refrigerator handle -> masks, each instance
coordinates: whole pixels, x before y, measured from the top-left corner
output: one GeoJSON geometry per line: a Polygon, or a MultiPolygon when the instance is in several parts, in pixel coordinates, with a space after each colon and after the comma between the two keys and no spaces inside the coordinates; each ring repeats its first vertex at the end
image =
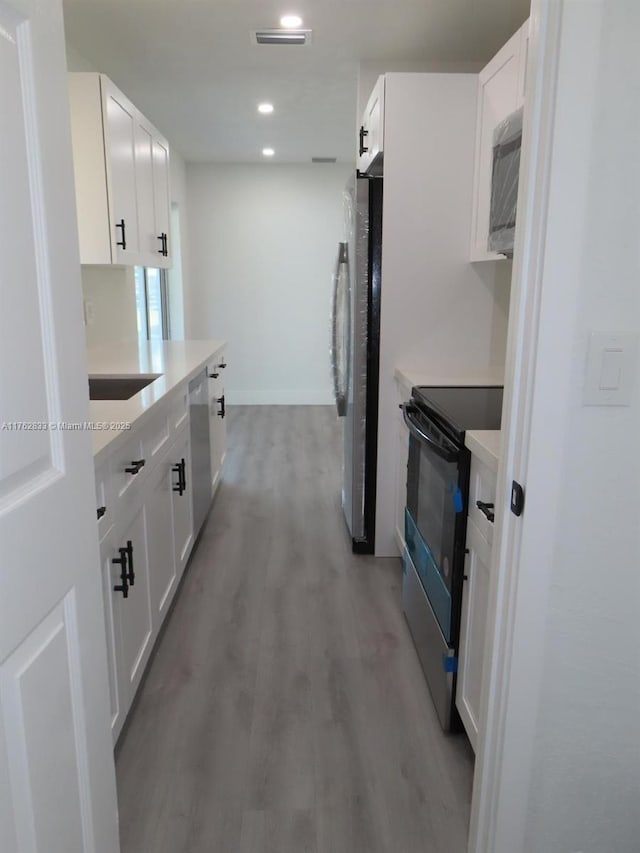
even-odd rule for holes
{"type": "Polygon", "coordinates": [[[338,293],[340,277],[340,268],[342,264],[346,262],[346,253],[347,249],[345,243],[340,243],[339,248],[337,266],[333,277],[334,281],[332,305],[332,329],[331,364],[333,381],[334,393],[338,416],[343,418],[346,414],[346,401],[344,392],[340,388],[339,370],[338,357],[338,351],[340,344],[337,339],[338,333],[338,293]]]}

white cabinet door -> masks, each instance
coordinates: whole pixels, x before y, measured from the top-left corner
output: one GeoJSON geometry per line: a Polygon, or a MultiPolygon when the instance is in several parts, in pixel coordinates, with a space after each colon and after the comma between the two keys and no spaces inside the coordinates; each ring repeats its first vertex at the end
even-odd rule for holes
{"type": "Polygon", "coordinates": [[[474,751],[477,749],[482,679],[490,577],[491,547],[472,521],[468,518],[466,542],[465,578],[463,592],[456,696],[456,705],[474,751]]]}
{"type": "Polygon", "coordinates": [[[152,135],[145,123],[136,115],[135,130],[136,137],[135,144],[135,163],[138,217],[139,248],[142,258],[147,266],[157,266],[156,259],[161,257],[158,251],[161,247],[161,242],[156,240],[154,187],[153,172],[153,142],[152,135]]]}
{"type": "Polygon", "coordinates": [[[105,124],[105,147],[107,162],[107,172],[110,195],[110,209],[113,220],[111,224],[111,232],[114,262],[121,264],[135,263],[139,253],[137,191],[135,163],[135,146],[137,117],[135,108],[109,80],[102,75],[103,112],[105,124]]]}
{"type": "Polygon", "coordinates": [[[224,372],[227,364],[223,354],[206,368],[209,379],[208,393],[209,399],[209,431],[212,486],[211,494],[214,495],[220,482],[224,460],[226,453],[226,415],[224,381],[224,372]]]}
{"type": "Polygon", "coordinates": [[[472,214],[471,261],[504,259],[503,255],[488,250],[489,223],[493,153],[493,136],[496,126],[518,107],[519,97],[520,52],[522,43],[522,34],[519,30],[502,48],[479,75],[474,183],[474,198],[472,214]]]}
{"type": "Polygon", "coordinates": [[[0,436],[0,851],[40,853],[119,851],[115,777],[108,713],[109,697],[90,433],[74,431],[11,428],[14,423],[44,424],[88,421],[87,371],[82,322],[82,300],[75,212],[63,24],[60,3],[37,0],[4,0],[0,5],[0,100],[3,116],[0,151],[0,230],[3,239],[0,267],[0,390],[3,426],[0,436]]]}
{"type": "MultiPolygon", "coordinates": [[[[127,593],[122,592],[116,599],[120,624],[121,644],[121,663],[123,691],[123,705],[126,713],[133,698],[144,671],[145,666],[152,648],[153,631],[152,626],[147,546],[146,537],[146,517],[144,504],[134,514],[129,525],[123,532],[118,534],[115,544],[116,558],[125,559],[128,579],[124,584],[127,593]]],[[[119,585],[121,566],[113,564],[114,586],[119,585]]]]}
{"type": "Polygon", "coordinates": [[[164,255],[159,255],[160,259],[157,265],[167,267],[171,266],[171,245],[169,237],[170,227],[170,180],[169,151],[168,144],[156,134],[153,140],[152,148],[155,222],[156,254],[159,249],[159,242],[163,242],[164,255]],[[163,237],[163,241],[158,240],[163,237]]]}
{"type": "Polygon", "coordinates": [[[177,581],[174,553],[172,506],[172,495],[179,478],[179,472],[175,470],[171,453],[169,458],[162,460],[150,476],[145,491],[145,501],[148,535],[147,539],[150,589],[152,613],[152,622],[154,633],[158,631],[175,592],[177,581]]]}
{"type": "Polygon", "coordinates": [[[367,103],[359,130],[358,149],[358,168],[360,172],[375,175],[382,175],[382,160],[384,149],[384,113],[385,79],[383,74],[378,80],[367,103]]]}
{"type": "Polygon", "coordinates": [[[181,577],[190,553],[193,542],[193,521],[190,448],[189,428],[183,428],[170,453],[171,462],[175,465],[179,464],[183,467],[184,473],[183,482],[184,488],[179,491],[172,491],[172,504],[175,564],[178,579],[181,577]]]}
{"type": "Polygon", "coordinates": [[[155,129],[141,114],[137,112],[136,133],[136,167],[140,248],[143,263],[148,266],[165,268],[170,265],[169,248],[170,195],[169,188],[169,152],[168,145],[155,129]]]}
{"type": "Polygon", "coordinates": [[[111,732],[114,746],[123,725],[126,713],[123,697],[125,690],[123,686],[121,658],[120,612],[119,599],[122,595],[121,591],[114,590],[114,586],[119,586],[121,582],[120,566],[112,562],[113,558],[119,559],[120,555],[114,545],[113,528],[102,543],[100,552],[103,592],[105,633],[106,639],[109,683],[111,732]]]}

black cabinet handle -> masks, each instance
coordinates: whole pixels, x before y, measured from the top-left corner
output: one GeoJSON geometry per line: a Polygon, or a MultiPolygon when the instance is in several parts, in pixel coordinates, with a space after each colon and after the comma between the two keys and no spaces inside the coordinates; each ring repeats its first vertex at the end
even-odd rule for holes
{"type": "Polygon", "coordinates": [[[186,488],[185,465],[185,460],[181,458],[181,461],[172,466],[172,472],[178,474],[178,483],[172,485],[172,490],[182,496],[186,488]]]}
{"type": "Polygon", "coordinates": [[[485,515],[489,522],[493,523],[495,519],[494,507],[494,503],[487,503],[480,501],[476,501],[476,505],[479,510],[485,515]]]}
{"type": "Polygon", "coordinates": [[[186,491],[187,486],[186,475],[186,462],[185,458],[181,458],[181,462],[182,482],[183,492],[186,491]]]}
{"type": "Polygon", "coordinates": [[[168,253],[167,234],[163,231],[157,238],[161,243],[161,247],[158,251],[163,257],[167,257],[168,253]]]}
{"type": "Polygon", "coordinates": [[[168,257],[168,238],[167,234],[163,232],[164,244],[164,257],[168,257]]]}
{"type": "Polygon", "coordinates": [[[121,241],[117,241],[115,245],[122,247],[125,251],[127,246],[126,241],[126,231],[125,220],[121,218],[120,222],[116,223],[115,227],[121,229],[121,237],[122,237],[121,241]]]}
{"type": "Polygon", "coordinates": [[[125,468],[125,472],[130,474],[135,475],[143,468],[146,463],[146,459],[142,459],[138,460],[132,460],[131,465],[125,468]]]}
{"type": "Polygon", "coordinates": [[[359,130],[359,156],[361,156],[365,153],[367,153],[369,149],[364,145],[364,141],[365,137],[367,137],[369,132],[362,125],[359,130]]]}
{"type": "Polygon", "coordinates": [[[208,377],[211,378],[218,378],[219,376],[219,372],[215,372],[215,371],[213,372],[208,374],[208,377]]]}
{"type": "Polygon", "coordinates": [[[113,591],[121,592],[124,599],[128,598],[129,583],[127,570],[128,548],[119,548],[120,557],[116,558],[112,558],[112,563],[121,566],[120,575],[121,583],[113,587],[113,591]]]}
{"type": "Polygon", "coordinates": [[[97,508],[97,520],[100,520],[106,513],[106,506],[101,506],[97,508]]]}
{"type": "Polygon", "coordinates": [[[218,398],[217,397],[217,401],[220,405],[220,409],[217,414],[223,419],[225,418],[226,411],[225,406],[225,396],[223,395],[222,397],[218,398]]]}
{"type": "Polygon", "coordinates": [[[135,582],[135,576],[133,558],[133,545],[131,540],[127,540],[126,550],[128,565],[128,582],[129,586],[134,586],[135,582]]]}
{"type": "Polygon", "coordinates": [[[227,363],[223,361],[217,366],[221,369],[225,369],[227,367],[227,363]]]}

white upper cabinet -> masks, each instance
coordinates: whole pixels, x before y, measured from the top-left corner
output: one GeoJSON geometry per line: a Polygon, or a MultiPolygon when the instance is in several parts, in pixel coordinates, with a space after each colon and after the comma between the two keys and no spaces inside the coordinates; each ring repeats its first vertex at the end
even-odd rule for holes
{"type": "Polygon", "coordinates": [[[68,74],[81,264],[100,264],[139,265],[166,267],[170,265],[168,242],[170,194],[169,189],[169,151],[167,142],[105,75],[81,72],[68,74]]]}
{"type": "Polygon", "coordinates": [[[136,168],[138,199],[138,217],[141,253],[147,257],[146,266],[169,267],[169,212],[170,204],[169,175],[169,153],[168,144],[158,132],[142,115],[138,114],[136,129],[136,168]]]}
{"type": "Polygon", "coordinates": [[[493,137],[496,126],[524,103],[529,35],[528,20],[511,38],[479,74],[474,181],[474,193],[470,257],[472,261],[494,260],[503,259],[504,255],[488,250],[489,223],[493,153],[493,137]]]}
{"type": "Polygon", "coordinates": [[[383,74],[378,79],[364,111],[358,133],[358,154],[357,167],[362,174],[381,175],[384,150],[384,114],[385,78],[383,74]]]}

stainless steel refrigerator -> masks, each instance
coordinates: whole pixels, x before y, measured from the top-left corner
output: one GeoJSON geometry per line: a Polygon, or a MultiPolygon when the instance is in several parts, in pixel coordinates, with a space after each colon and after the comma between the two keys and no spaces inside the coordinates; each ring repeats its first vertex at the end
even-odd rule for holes
{"type": "Polygon", "coordinates": [[[332,365],[334,392],[338,413],[343,423],[344,447],[342,506],[355,553],[373,553],[375,544],[376,484],[378,411],[382,230],[382,178],[361,177],[356,173],[348,182],[344,192],[345,240],[340,243],[334,280],[332,315],[332,365]]]}

